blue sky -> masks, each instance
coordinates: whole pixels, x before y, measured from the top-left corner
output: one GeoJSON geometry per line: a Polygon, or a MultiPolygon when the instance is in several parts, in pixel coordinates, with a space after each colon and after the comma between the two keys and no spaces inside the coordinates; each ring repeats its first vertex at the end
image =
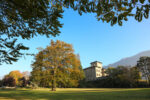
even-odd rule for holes
{"type": "MultiPolygon", "coordinates": [[[[79,53],[81,61],[83,68],[87,67],[91,64],[89,63],[96,60],[103,62],[103,65],[107,65],[111,63],[115,62],[125,57],[128,57],[136,54],[142,51],[150,50],[150,20],[145,19],[141,22],[140,23],[134,20],[135,19],[130,17],[128,21],[123,23],[123,26],[117,26],[119,25],[112,26],[108,23],[104,23],[100,21],[97,21],[96,17],[92,14],[83,14],[81,17],[78,13],[71,10],[66,10],[64,14],[64,18],[60,21],[65,24],[64,25],[61,29],[61,33],[59,36],[55,37],[46,38],[45,36],[41,36],[35,37],[35,38],[28,41],[26,40],[21,40],[20,38],[19,42],[21,42],[30,47],[30,49],[28,52],[32,53],[36,53],[39,51],[35,48],[41,47],[45,48],[49,44],[51,39],[56,40],[61,40],[66,42],[72,44],[75,50],[75,53],[79,53]]],[[[11,64],[13,65],[8,65],[4,64],[0,66],[0,76],[2,76],[9,73],[10,71],[14,70],[27,71],[31,71],[32,69],[30,64],[32,63],[33,59],[33,57],[29,56],[21,58],[18,62],[11,64]]]]}

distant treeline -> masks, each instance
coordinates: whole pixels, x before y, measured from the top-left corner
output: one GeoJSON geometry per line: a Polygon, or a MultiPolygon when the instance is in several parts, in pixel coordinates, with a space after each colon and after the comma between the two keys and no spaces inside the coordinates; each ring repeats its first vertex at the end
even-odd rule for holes
{"type": "MultiPolygon", "coordinates": [[[[20,73],[19,71],[12,71],[1,80],[0,81],[0,86],[19,87],[30,87],[34,88],[39,87],[53,87],[54,77],[55,79],[55,87],[62,88],[71,88],[75,87],[84,88],[127,88],[146,87],[150,87],[150,57],[141,57],[139,61],[137,62],[137,66],[132,67],[124,66],[119,66],[115,68],[114,67],[110,67],[105,70],[106,75],[105,77],[101,77],[94,81],[86,81],[85,77],[84,79],[84,74],[79,59],[76,58],[76,56],[70,56],[73,58],[71,64],[75,67],[69,66],[67,69],[69,70],[64,69],[62,65],[62,67],[58,67],[57,72],[56,74],[52,73],[47,73],[49,72],[53,72],[53,69],[44,69],[39,66],[42,61],[40,63],[40,60],[35,60],[39,62],[37,62],[35,63],[33,71],[31,73],[27,72],[20,73]]],[[[41,59],[42,58],[41,55],[40,56],[35,59],[41,59]]]]}
{"type": "Polygon", "coordinates": [[[83,81],[85,82],[82,81],[79,86],[79,88],[143,88],[150,87],[147,83],[146,81],[140,81],[136,83],[132,84],[134,83],[128,83],[124,81],[125,82],[120,82],[119,84],[120,79],[119,82],[117,79],[116,81],[112,79],[108,78],[103,79],[94,81],[87,81],[89,82],[83,81]]]}
{"type": "Polygon", "coordinates": [[[20,71],[16,70],[12,71],[8,74],[6,75],[5,75],[3,79],[1,80],[0,81],[0,87],[4,86],[13,87],[25,87],[29,85],[30,83],[29,79],[30,81],[29,77],[30,73],[27,71],[21,73],[20,71]]]}

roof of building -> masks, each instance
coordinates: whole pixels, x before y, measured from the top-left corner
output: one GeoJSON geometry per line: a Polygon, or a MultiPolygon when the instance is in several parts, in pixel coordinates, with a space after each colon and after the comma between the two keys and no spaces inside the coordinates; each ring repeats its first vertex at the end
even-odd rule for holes
{"type": "MultiPolygon", "coordinates": [[[[89,69],[94,67],[92,66],[82,69],[84,70],[89,69]]],[[[102,62],[96,61],[92,62],[90,64],[98,62],[102,64],[102,62]]]]}
{"type": "Polygon", "coordinates": [[[90,64],[98,62],[102,64],[102,62],[98,61],[93,61],[95,62],[91,62],[90,64]]]}
{"type": "Polygon", "coordinates": [[[84,68],[83,70],[90,69],[91,68],[95,68],[93,67],[86,67],[88,68],[84,68]]]}

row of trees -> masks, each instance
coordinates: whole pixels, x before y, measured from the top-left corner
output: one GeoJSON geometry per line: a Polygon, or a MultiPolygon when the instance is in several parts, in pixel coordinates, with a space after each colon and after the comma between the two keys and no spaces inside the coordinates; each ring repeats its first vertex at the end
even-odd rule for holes
{"type": "Polygon", "coordinates": [[[17,86],[22,87],[26,87],[27,85],[28,83],[29,85],[29,72],[26,71],[26,72],[21,73],[20,71],[16,70],[15,71],[11,71],[7,76],[6,74],[2,80],[1,79],[0,85],[3,86],[16,87],[17,86]]]}
{"type": "Polygon", "coordinates": [[[44,49],[40,49],[39,53],[35,56],[35,60],[33,62],[32,67],[32,71],[30,77],[26,78],[25,76],[24,78],[24,73],[20,73],[19,71],[13,71],[6,75],[2,81],[3,85],[6,86],[20,86],[24,87],[28,84],[26,83],[30,83],[30,85],[44,87],[51,87],[53,92],[54,91],[56,90],[56,87],[76,87],[79,85],[79,81],[83,79],[84,77],[84,73],[81,64],[79,55],[74,54],[74,50],[71,44],[68,44],[62,41],[57,40],[56,42],[52,40],[50,44],[50,46],[48,46],[44,49]]]}
{"type": "Polygon", "coordinates": [[[17,86],[26,87],[29,82],[31,86],[31,83],[41,87],[51,87],[53,92],[54,91],[55,91],[57,86],[58,87],[108,87],[136,87],[140,86],[141,82],[141,78],[143,75],[146,79],[148,85],[150,82],[150,57],[141,57],[137,63],[137,66],[133,67],[121,66],[116,67],[118,68],[109,67],[106,71],[107,76],[95,81],[91,82],[85,82],[84,79],[84,73],[81,64],[79,55],[75,55],[72,45],[59,40],[55,41],[51,40],[50,46],[48,46],[44,49],[40,49],[39,53],[35,56],[35,60],[32,64],[32,71],[30,76],[30,78],[28,73],[26,72],[21,73],[18,71],[13,71],[8,74],[4,78],[0,83],[1,85],[6,86],[17,86]]]}
{"type": "MultiPolygon", "coordinates": [[[[146,57],[141,57],[141,58],[138,62],[138,67],[119,66],[115,68],[113,67],[109,67],[106,71],[107,76],[95,81],[87,82],[84,80],[83,76],[81,77],[81,76],[79,77],[78,74],[82,74],[83,75],[83,73],[81,73],[81,72],[74,75],[74,77],[78,77],[76,80],[71,77],[68,76],[71,74],[65,73],[56,73],[59,77],[55,77],[56,83],[55,83],[57,87],[96,87],[107,87],[120,88],[125,87],[123,88],[130,87],[147,87],[149,82],[149,80],[145,81],[143,81],[142,82],[141,77],[145,77],[146,80],[147,78],[147,70],[145,75],[143,71],[142,73],[142,68],[145,72],[145,68],[143,68],[145,66],[139,66],[139,65],[144,58],[149,59],[146,57]],[[62,77],[61,77],[58,75],[62,74],[64,76],[62,77]]],[[[0,81],[0,86],[8,86],[12,87],[16,86],[25,87],[28,85],[43,87],[52,87],[53,83],[54,74],[47,74],[48,70],[46,71],[45,69],[43,72],[41,65],[39,69],[39,67],[36,67],[37,70],[34,69],[32,72],[30,79],[29,78],[29,72],[25,72],[21,73],[18,71],[13,71],[4,77],[2,81],[0,81]]],[[[148,68],[147,65],[146,67],[148,68]]],[[[49,71],[51,71],[50,69],[49,71]]]]}

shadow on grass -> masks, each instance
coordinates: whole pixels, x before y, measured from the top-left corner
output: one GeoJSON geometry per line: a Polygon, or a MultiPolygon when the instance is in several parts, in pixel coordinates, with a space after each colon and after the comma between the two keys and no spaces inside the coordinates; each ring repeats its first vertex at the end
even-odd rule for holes
{"type": "Polygon", "coordinates": [[[45,90],[47,91],[41,90],[43,91],[37,90],[24,90],[10,89],[6,89],[4,90],[0,90],[0,98],[1,100],[3,99],[8,100],[6,99],[22,100],[26,99],[31,100],[40,100],[38,99],[47,100],[150,100],[150,89],[146,89],[130,90],[126,90],[124,91],[120,89],[120,91],[117,89],[113,91],[106,91],[102,89],[94,90],[86,90],[80,91],[80,88],[79,91],[58,91],[54,92],[50,91],[45,90]]]}

